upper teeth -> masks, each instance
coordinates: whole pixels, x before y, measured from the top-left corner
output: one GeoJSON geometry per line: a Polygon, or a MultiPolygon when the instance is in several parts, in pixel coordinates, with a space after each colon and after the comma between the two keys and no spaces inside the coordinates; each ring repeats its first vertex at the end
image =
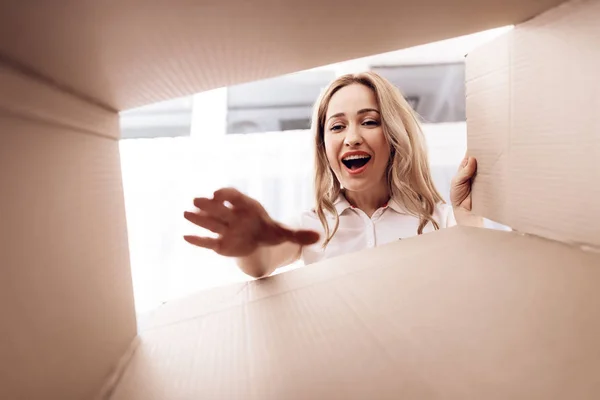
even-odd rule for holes
{"type": "Polygon", "coordinates": [[[359,159],[368,158],[371,156],[367,155],[351,155],[343,158],[344,161],[348,160],[359,159]]]}

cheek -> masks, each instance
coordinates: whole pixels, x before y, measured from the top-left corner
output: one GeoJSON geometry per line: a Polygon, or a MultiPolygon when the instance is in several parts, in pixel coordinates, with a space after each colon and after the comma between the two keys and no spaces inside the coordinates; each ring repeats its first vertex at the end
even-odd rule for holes
{"type": "Polygon", "coordinates": [[[369,147],[375,152],[377,156],[385,158],[386,154],[389,154],[390,147],[386,139],[382,129],[375,129],[370,131],[366,134],[364,136],[369,147]]]}
{"type": "Polygon", "coordinates": [[[339,169],[338,161],[339,147],[339,143],[330,135],[325,135],[324,140],[326,155],[330,165],[335,171],[339,169]]]}
{"type": "Polygon", "coordinates": [[[389,161],[390,151],[390,146],[388,143],[382,130],[378,130],[375,135],[373,135],[370,143],[372,150],[376,151],[377,159],[377,164],[382,165],[387,165],[389,161]]]}

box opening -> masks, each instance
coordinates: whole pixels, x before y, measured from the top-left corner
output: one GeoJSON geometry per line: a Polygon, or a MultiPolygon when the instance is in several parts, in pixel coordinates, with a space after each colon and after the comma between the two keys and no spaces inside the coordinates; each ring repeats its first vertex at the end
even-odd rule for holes
{"type": "MultiPolygon", "coordinates": [[[[181,235],[198,232],[180,214],[190,208],[193,196],[209,196],[220,187],[232,186],[260,201],[274,218],[283,222],[289,221],[313,205],[312,135],[309,130],[312,107],[322,89],[337,76],[350,72],[375,71],[399,87],[421,118],[427,141],[432,172],[438,189],[449,203],[450,182],[466,150],[465,94],[464,54],[513,28],[509,26],[411,48],[348,61],[277,77],[218,89],[143,107],[121,113],[122,138],[120,143],[133,278],[138,312],[147,312],[170,300],[201,290],[250,279],[235,266],[233,260],[191,246],[182,240],[181,235]]],[[[502,225],[487,220],[486,226],[503,230],[502,225]]],[[[300,262],[277,272],[298,268],[300,262]]]]}

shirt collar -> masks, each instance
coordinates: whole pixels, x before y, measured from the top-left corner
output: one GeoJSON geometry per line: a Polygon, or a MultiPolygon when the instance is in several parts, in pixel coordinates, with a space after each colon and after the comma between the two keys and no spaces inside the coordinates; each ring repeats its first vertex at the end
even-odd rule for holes
{"type": "Polygon", "coordinates": [[[337,198],[334,202],[334,206],[338,214],[339,215],[340,215],[345,211],[348,209],[354,208],[353,207],[347,200],[344,195],[340,193],[337,198]]]}
{"type": "MultiPolygon", "coordinates": [[[[339,216],[343,214],[342,213],[348,209],[354,208],[348,201],[342,193],[340,193],[337,198],[334,202],[334,206],[339,216]]],[[[382,208],[386,209],[387,208],[391,209],[397,213],[402,214],[406,214],[406,212],[395,199],[391,198],[382,208]]]]}

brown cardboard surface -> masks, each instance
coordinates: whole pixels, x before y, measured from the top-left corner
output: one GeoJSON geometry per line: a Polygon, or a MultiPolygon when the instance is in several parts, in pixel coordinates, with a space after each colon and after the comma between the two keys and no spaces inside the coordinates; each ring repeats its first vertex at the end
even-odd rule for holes
{"type": "Polygon", "coordinates": [[[417,399],[593,399],[600,390],[600,305],[597,294],[597,283],[600,278],[600,254],[586,253],[572,247],[516,233],[457,227],[335,259],[248,284],[240,301],[240,292],[224,289],[222,303],[230,296],[230,306],[195,308],[198,298],[181,301],[176,307],[196,310],[184,320],[159,323],[141,333],[141,342],[112,399],[322,399],[408,398],[417,399]]]}
{"type": "Polygon", "coordinates": [[[562,0],[452,0],[391,1],[387,0],[359,1],[279,0],[237,1],[92,1],[64,0],[60,1],[39,1],[33,6],[27,2],[10,1],[0,4],[0,55],[12,63],[19,65],[108,108],[120,110],[213,88],[269,77],[359,57],[371,55],[523,21],[556,4],[562,0]]]}
{"type": "Polygon", "coordinates": [[[600,69],[600,2],[592,0],[567,3],[519,26],[507,35],[475,51],[467,57],[467,95],[468,145],[470,153],[477,157],[479,164],[478,175],[474,185],[473,202],[475,212],[518,230],[565,242],[600,248],[600,115],[600,80],[598,76],[600,69]]]}
{"type": "Polygon", "coordinates": [[[162,307],[140,325],[145,329],[137,342],[116,131],[119,110],[220,86],[257,79],[521,21],[561,1],[553,0],[495,2],[470,0],[403,2],[294,2],[263,0],[256,2],[86,2],[67,0],[59,2],[5,2],[0,5],[0,247],[0,398],[82,399],[101,392],[114,399],[272,398],[575,399],[596,398],[600,388],[600,303],[597,299],[600,254],[582,251],[578,246],[599,244],[598,101],[598,1],[570,3],[535,19],[468,57],[468,105],[469,147],[480,163],[473,201],[477,212],[522,231],[578,245],[571,246],[537,237],[458,227],[343,257],[257,282],[228,287],[162,307]]]}
{"type": "Polygon", "coordinates": [[[0,73],[0,302],[0,399],[53,399],[62,400],[91,398],[100,388],[136,334],[119,157],[117,135],[118,118],[68,95],[16,74],[9,78],[10,71],[3,69],[0,73]]]}

